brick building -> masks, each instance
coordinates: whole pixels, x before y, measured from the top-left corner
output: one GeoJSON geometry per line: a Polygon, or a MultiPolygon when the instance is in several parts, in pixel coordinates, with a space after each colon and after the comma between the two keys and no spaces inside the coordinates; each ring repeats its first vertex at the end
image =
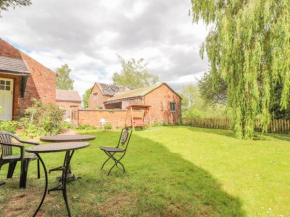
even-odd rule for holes
{"type": "Polygon", "coordinates": [[[165,83],[160,83],[150,86],[146,87],[118,93],[104,102],[105,109],[111,109],[115,108],[122,109],[126,109],[127,106],[132,105],[151,105],[151,117],[153,122],[156,121],[168,123],[175,123],[179,121],[181,117],[181,97],[165,83]]]}
{"type": "Polygon", "coordinates": [[[32,105],[31,99],[34,98],[38,99],[45,103],[55,103],[56,95],[56,73],[55,73],[38,62],[6,42],[0,38],[0,105],[4,110],[1,117],[0,115],[0,120],[8,120],[17,119],[24,109],[32,105]]]}
{"type": "MultiPolygon", "coordinates": [[[[171,123],[175,123],[179,121],[181,117],[181,97],[165,83],[160,83],[154,85],[142,88],[131,90],[119,91],[114,94],[103,96],[99,97],[100,91],[99,85],[95,85],[89,99],[89,108],[93,109],[95,104],[99,103],[103,109],[112,110],[125,110],[127,106],[132,105],[151,105],[151,114],[152,122],[156,121],[159,122],[171,123]],[[94,93],[97,93],[98,97],[94,98],[94,93]]],[[[123,123],[125,119],[125,113],[118,113],[118,117],[112,114],[111,113],[109,122],[114,122],[123,123]],[[120,114],[122,116],[121,121],[113,120],[114,118],[119,119],[120,114]]],[[[93,120],[91,115],[91,120],[87,120],[85,114],[82,114],[81,123],[86,123],[86,121],[91,124],[93,120]]],[[[91,110],[91,113],[98,117],[103,114],[99,111],[95,112],[91,110]]],[[[96,122],[100,122],[97,119],[96,122]]]]}
{"type": "Polygon", "coordinates": [[[64,119],[71,119],[71,116],[73,107],[79,109],[81,108],[81,98],[78,93],[77,91],[69,90],[58,90],[57,88],[56,93],[56,102],[60,109],[64,111],[64,119]]]}
{"type": "Polygon", "coordinates": [[[103,103],[105,101],[112,97],[117,93],[125,91],[130,90],[129,88],[122,86],[114,85],[99,83],[95,83],[93,87],[90,95],[88,101],[88,105],[90,109],[104,109],[105,107],[103,103]]]}

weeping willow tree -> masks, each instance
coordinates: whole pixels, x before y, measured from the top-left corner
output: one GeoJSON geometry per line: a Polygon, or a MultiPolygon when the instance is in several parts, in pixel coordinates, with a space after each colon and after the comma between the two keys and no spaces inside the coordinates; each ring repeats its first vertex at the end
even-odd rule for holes
{"type": "Polygon", "coordinates": [[[270,103],[274,94],[274,87],[279,83],[282,87],[280,105],[283,110],[288,104],[289,96],[290,74],[290,0],[191,0],[192,4],[193,21],[198,22],[201,18],[210,29],[209,33],[201,47],[200,53],[202,58],[205,50],[209,59],[211,68],[210,72],[213,79],[213,87],[216,80],[221,77],[227,83],[228,89],[227,96],[229,105],[233,110],[234,129],[237,137],[247,139],[253,137],[255,120],[259,119],[265,133],[271,118],[269,110],[270,103]]]}

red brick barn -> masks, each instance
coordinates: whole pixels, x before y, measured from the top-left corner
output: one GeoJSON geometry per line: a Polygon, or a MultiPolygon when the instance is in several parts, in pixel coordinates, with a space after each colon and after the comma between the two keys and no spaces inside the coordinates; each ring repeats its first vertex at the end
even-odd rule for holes
{"type": "Polygon", "coordinates": [[[104,101],[105,101],[112,97],[117,93],[122,92],[127,90],[131,90],[129,88],[122,86],[105,84],[101,83],[95,83],[93,87],[88,101],[89,107],[91,109],[104,109],[104,101]]]}
{"type": "Polygon", "coordinates": [[[162,122],[167,123],[175,123],[179,121],[181,117],[181,97],[165,83],[161,83],[155,85],[117,93],[112,97],[108,99],[104,102],[105,109],[126,109],[127,106],[132,105],[140,104],[141,105],[151,105],[151,117],[152,121],[162,122]]]}
{"type": "Polygon", "coordinates": [[[38,62],[14,47],[0,38],[0,105],[4,110],[0,116],[0,120],[8,120],[17,119],[22,112],[28,107],[32,105],[31,99],[34,98],[38,99],[45,103],[55,103],[56,93],[56,73],[55,73],[38,62]]]}
{"type": "Polygon", "coordinates": [[[71,119],[71,116],[73,107],[76,108],[80,109],[81,107],[81,99],[77,91],[69,90],[56,90],[56,102],[60,109],[64,111],[64,119],[71,119]]]}

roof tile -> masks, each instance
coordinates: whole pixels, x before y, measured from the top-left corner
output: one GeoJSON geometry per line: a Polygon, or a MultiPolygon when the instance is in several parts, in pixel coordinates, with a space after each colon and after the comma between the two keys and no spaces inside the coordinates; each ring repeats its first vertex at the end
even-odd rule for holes
{"type": "Polygon", "coordinates": [[[131,89],[127,88],[129,87],[115,85],[105,84],[101,83],[97,83],[99,86],[103,94],[113,96],[118,93],[121,92],[123,92],[131,89]]]}
{"type": "Polygon", "coordinates": [[[118,93],[114,96],[113,97],[108,99],[106,102],[122,99],[127,98],[131,98],[136,97],[143,96],[162,85],[164,83],[159,83],[157,84],[141,88],[136,89],[123,92],[118,93]]]}
{"type": "Polygon", "coordinates": [[[30,72],[25,64],[22,59],[18,59],[7,57],[0,56],[0,71],[16,72],[20,73],[24,73],[29,75],[30,73],[30,72]]]}

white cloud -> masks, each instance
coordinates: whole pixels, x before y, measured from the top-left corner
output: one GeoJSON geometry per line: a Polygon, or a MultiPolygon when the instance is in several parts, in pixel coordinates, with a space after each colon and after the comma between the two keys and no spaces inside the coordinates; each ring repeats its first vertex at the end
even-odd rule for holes
{"type": "Polygon", "coordinates": [[[83,1],[73,0],[49,0],[33,0],[31,6],[12,9],[6,12],[2,12],[2,18],[0,18],[0,37],[12,44],[49,68],[54,70],[64,64],[68,64],[72,71],[71,75],[75,82],[74,88],[82,94],[97,81],[108,83],[112,82],[111,78],[114,72],[120,72],[121,68],[116,55],[119,54],[126,59],[134,58],[136,59],[143,58],[149,63],[148,67],[152,73],[160,76],[161,81],[169,83],[177,91],[182,85],[191,82],[195,82],[195,75],[207,70],[207,60],[202,61],[199,56],[199,48],[208,31],[202,23],[192,24],[192,18],[187,15],[192,3],[187,0],[150,0],[146,1],[136,0],[102,0],[98,1],[90,0],[83,1]]]}

